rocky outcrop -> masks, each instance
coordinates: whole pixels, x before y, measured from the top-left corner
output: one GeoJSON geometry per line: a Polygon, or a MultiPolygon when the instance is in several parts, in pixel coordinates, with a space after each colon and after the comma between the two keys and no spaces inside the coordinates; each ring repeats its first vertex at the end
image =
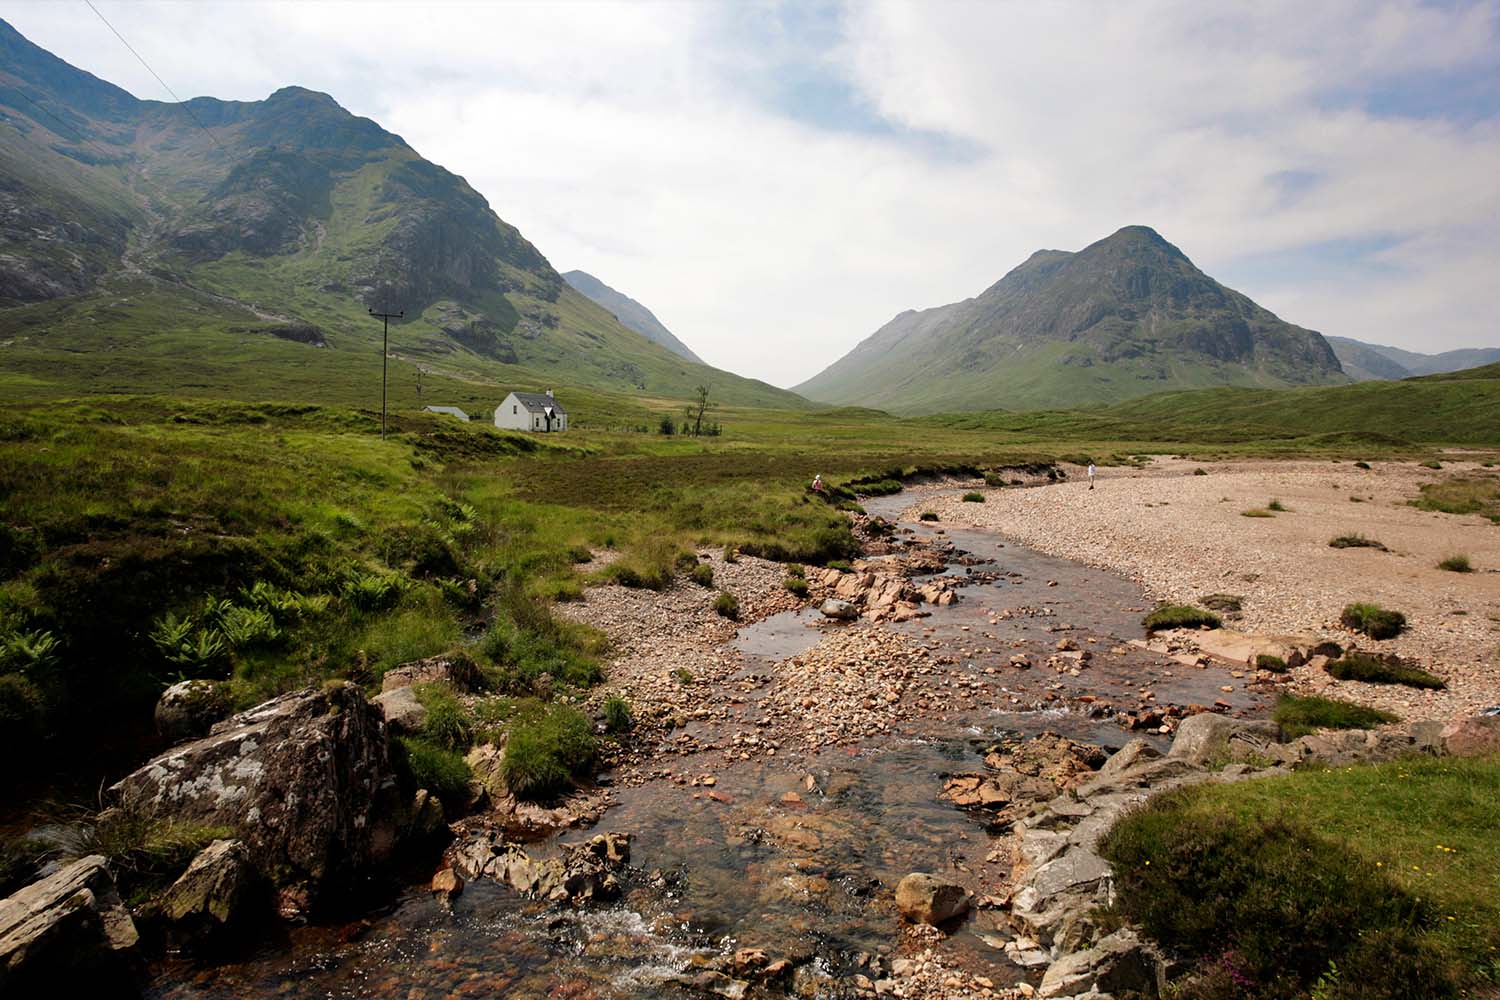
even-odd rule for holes
{"type": "Polygon", "coordinates": [[[214,725],[209,735],[157,757],[109,788],[116,807],[133,816],[206,826],[228,827],[242,841],[255,868],[282,890],[283,911],[298,917],[324,886],[389,856],[396,840],[393,776],[388,762],[384,724],[357,686],[346,683],[302,690],[279,697],[214,725]]]}
{"type": "Polygon", "coordinates": [[[1250,754],[1267,754],[1272,746],[1280,742],[1280,727],[1273,722],[1245,722],[1210,713],[1203,713],[1187,717],[1177,728],[1169,757],[1196,765],[1205,765],[1243,759],[1250,754]]]}
{"type": "Polygon", "coordinates": [[[474,831],[456,843],[447,854],[448,864],[459,879],[471,881],[486,878],[504,884],[525,895],[555,903],[578,903],[602,901],[617,898],[621,888],[616,873],[629,863],[631,835],[620,833],[599,834],[579,844],[561,844],[558,856],[542,859],[534,858],[518,845],[506,842],[497,830],[474,831]]]}
{"type": "Polygon", "coordinates": [[[1440,735],[1444,751],[1453,756],[1480,756],[1500,754],[1500,714],[1476,716],[1455,720],[1442,729],[1440,735]]]}
{"type": "Polygon", "coordinates": [[[913,873],[904,877],[897,886],[895,897],[897,906],[903,917],[913,923],[939,926],[969,911],[970,895],[963,886],[927,873],[913,873]]]}
{"type": "Polygon", "coordinates": [[[1053,998],[1083,996],[1155,996],[1157,992],[1157,956],[1131,928],[1123,928],[1103,938],[1093,947],[1067,955],[1049,966],[1036,993],[1040,998],[1053,998]]]}
{"type": "Polygon", "coordinates": [[[137,929],[117,890],[104,857],[95,854],[73,862],[52,875],[28,886],[0,902],[0,994],[17,997],[76,992],[76,988],[87,988],[81,995],[129,996],[133,994],[128,959],[138,941],[137,929]]]}
{"type": "Polygon", "coordinates": [[[482,678],[474,661],[461,654],[444,654],[403,664],[388,671],[382,677],[382,694],[419,683],[445,683],[462,692],[478,691],[482,685],[482,678]]]}
{"type": "Polygon", "coordinates": [[[210,680],[193,679],[179,682],[168,687],[159,698],[154,713],[157,730],[163,738],[171,742],[204,736],[214,724],[230,714],[231,705],[226,684],[210,680]]]}

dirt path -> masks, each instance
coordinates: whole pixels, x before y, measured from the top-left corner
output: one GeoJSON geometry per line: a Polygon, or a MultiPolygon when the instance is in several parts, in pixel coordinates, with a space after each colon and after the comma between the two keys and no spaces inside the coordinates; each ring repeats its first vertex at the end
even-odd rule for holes
{"type": "Polygon", "coordinates": [[[1477,468],[1451,462],[1441,473],[1409,463],[1376,463],[1368,470],[1329,461],[1197,463],[1169,458],[1139,470],[1103,469],[1092,492],[1075,469],[1072,481],[1033,489],[984,489],[986,503],[963,502],[957,495],[932,496],[913,503],[910,511],[934,510],[946,524],[990,529],[1038,550],[1118,571],[1139,582],[1154,598],[1190,604],[1211,593],[1232,593],[1244,597],[1243,619],[1234,626],[1257,632],[1310,633],[1413,657],[1449,683],[1442,692],[1337,681],[1305,667],[1296,674],[1297,685],[1396,711],[1409,718],[1445,719],[1500,702],[1500,528],[1479,516],[1425,512],[1409,506],[1422,484],[1477,468]],[[1411,628],[1395,640],[1379,643],[1345,632],[1337,623],[1342,606],[1360,600],[1405,612],[1411,628]],[[1332,537],[1360,533],[1390,549],[1330,548],[1332,537]],[[1461,574],[1436,569],[1439,560],[1456,553],[1468,554],[1476,572],[1461,574]],[[1245,517],[1242,511],[1266,507],[1275,498],[1288,510],[1270,517],[1245,517]]]}

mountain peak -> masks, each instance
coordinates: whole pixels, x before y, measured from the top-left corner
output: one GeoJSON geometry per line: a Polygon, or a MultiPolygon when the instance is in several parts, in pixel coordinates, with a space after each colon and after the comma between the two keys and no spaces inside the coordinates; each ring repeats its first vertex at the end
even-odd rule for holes
{"type": "Polygon", "coordinates": [[[564,280],[579,293],[613,314],[623,325],[689,361],[703,363],[701,359],[679,339],[644,305],[608,285],[589,273],[576,269],[563,273],[564,280]]]}

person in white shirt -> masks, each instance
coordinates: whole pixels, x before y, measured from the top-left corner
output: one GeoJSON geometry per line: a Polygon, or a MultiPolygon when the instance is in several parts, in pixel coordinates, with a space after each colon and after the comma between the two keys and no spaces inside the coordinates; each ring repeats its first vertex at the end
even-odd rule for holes
{"type": "Polygon", "coordinates": [[[1089,489],[1093,491],[1095,484],[1095,478],[1096,470],[1095,465],[1091,462],[1088,467],[1087,474],[1089,481],[1089,489]]]}

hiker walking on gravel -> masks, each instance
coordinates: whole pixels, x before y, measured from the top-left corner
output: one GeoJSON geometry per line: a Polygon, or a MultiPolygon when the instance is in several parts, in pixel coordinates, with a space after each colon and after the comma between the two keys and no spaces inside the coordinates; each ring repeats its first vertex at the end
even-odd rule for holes
{"type": "Polygon", "coordinates": [[[1095,481],[1096,467],[1092,462],[1088,465],[1087,474],[1089,482],[1089,489],[1092,490],[1095,488],[1095,481]]]}

